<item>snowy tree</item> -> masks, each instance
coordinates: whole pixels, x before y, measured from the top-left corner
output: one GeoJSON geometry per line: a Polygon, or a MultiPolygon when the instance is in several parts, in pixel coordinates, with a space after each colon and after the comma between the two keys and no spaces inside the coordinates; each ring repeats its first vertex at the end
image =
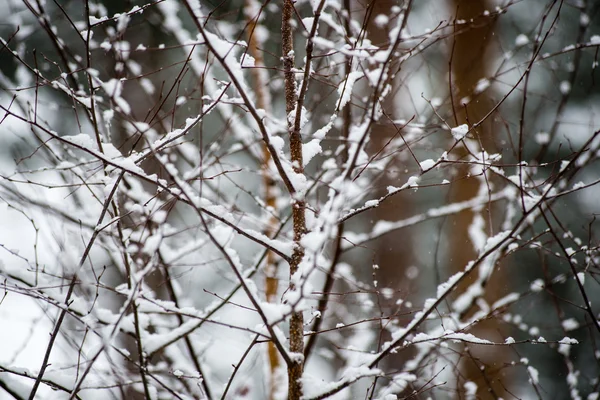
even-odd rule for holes
{"type": "Polygon", "coordinates": [[[598,241],[600,129],[597,71],[600,42],[600,6],[594,2],[554,0],[374,0],[170,0],[134,1],[4,0],[0,5],[0,264],[1,287],[0,398],[33,399],[253,399],[600,398],[600,306],[598,241]]]}

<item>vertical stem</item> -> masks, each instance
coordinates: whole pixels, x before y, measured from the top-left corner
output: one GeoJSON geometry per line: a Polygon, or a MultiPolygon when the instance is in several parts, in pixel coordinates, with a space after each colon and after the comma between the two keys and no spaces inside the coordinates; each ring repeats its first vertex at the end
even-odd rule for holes
{"type": "MultiPolygon", "coordinates": [[[[260,39],[260,35],[254,33],[259,25],[260,14],[263,8],[259,8],[256,0],[245,0],[245,11],[247,22],[248,53],[255,59],[255,67],[250,69],[256,100],[257,108],[265,110],[267,115],[271,115],[271,100],[268,88],[268,74],[264,66],[264,60],[261,48],[263,44],[260,39]],[[254,15],[258,9],[258,14],[254,15]]],[[[276,230],[277,222],[272,210],[276,208],[276,187],[269,168],[272,157],[265,143],[263,141],[262,152],[263,158],[261,168],[261,175],[263,182],[263,192],[265,204],[268,209],[266,217],[267,222],[263,233],[269,238],[273,237],[276,230]]],[[[278,286],[276,258],[274,252],[268,251],[266,256],[265,267],[265,296],[268,303],[276,301],[278,286]]],[[[278,386],[277,370],[280,365],[280,360],[276,346],[273,342],[268,342],[268,354],[270,375],[269,380],[269,399],[273,400],[278,386]]]]}
{"type": "MultiPolygon", "coordinates": [[[[283,0],[282,21],[282,52],[285,88],[286,112],[287,116],[291,158],[295,172],[299,174],[303,173],[302,142],[299,129],[294,127],[294,118],[289,117],[292,112],[300,113],[302,109],[296,109],[298,103],[295,78],[293,70],[294,64],[293,39],[291,21],[294,11],[294,6],[292,0],[283,0]]],[[[288,400],[298,400],[302,395],[302,385],[300,380],[302,376],[304,360],[303,355],[304,344],[303,339],[303,316],[301,311],[292,311],[289,330],[290,342],[290,352],[294,353],[288,366],[288,376],[289,380],[288,395],[288,400]]],[[[298,193],[294,191],[295,198],[293,199],[292,214],[295,246],[290,263],[290,278],[289,291],[297,290],[294,277],[305,253],[300,241],[306,230],[305,215],[305,202],[303,198],[298,197],[298,193]]]]}

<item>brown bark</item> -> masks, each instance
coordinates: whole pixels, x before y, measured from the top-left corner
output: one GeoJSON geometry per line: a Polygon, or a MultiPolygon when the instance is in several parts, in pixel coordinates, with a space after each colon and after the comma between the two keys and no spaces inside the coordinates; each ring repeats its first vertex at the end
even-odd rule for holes
{"type": "MultiPolygon", "coordinates": [[[[292,70],[294,66],[293,37],[291,22],[294,12],[294,6],[292,0],[283,0],[282,19],[282,52],[285,87],[286,112],[288,116],[296,109],[298,102],[296,94],[296,85],[294,73],[292,70]]],[[[301,311],[292,311],[289,330],[290,342],[289,350],[293,353],[291,361],[288,366],[288,377],[289,381],[288,400],[299,400],[303,394],[301,380],[304,365],[303,354],[304,345],[303,338],[303,315],[301,311]]],[[[290,264],[290,278],[289,291],[297,291],[293,278],[298,269],[304,255],[304,250],[300,241],[306,230],[305,213],[305,201],[297,197],[292,204],[292,214],[294,237],[294,248],[290,264]]],[[[299,174],[303,173],[302,142],[299,129],[296,129],[295,123],[288,117],[288,131],[289,135],[291,160],[293,164],[294,172],[299,174]]],[[[298,195],[297,191],[291,195],[298,195]]],[[[296,110],[300,113],[301,109],[296,110]]]]}
{"type": "MultiPolygon", "coordinates": [[[[450,68],[450,85],[454,110],[453,123],[459,125],[467,123],[471,126],[483,119],[493,106],[493,102],[489,94],[492,90],[478,94],[473,94],[479,80],[487,77],[487,62],[486,52],[492,51],[491,44],[494,25],[489,19],[481,19],[485,10],[493,9],[487,0],[451,0],[450,5],[456,12],[455,20],[466,20],[468,24],[456,25],[456,33],[452,50],[450,68]],[[466,98],[470,99],[464,106],[461,100],[466,98]]],[[[464,379],[476,382],[478,386],[478,399],[497,398],[505,393],[506,382],[500,382],[497,376],[491,375],[481,367],[503,362],[503,354],[488,347],[475,347],[466,349],[469,356],[462,365],[461,372],[464,379]]],[[[447,220],[446,225],[453,233],[445,235],[448,239],[448,274],[464,270],[466,264],[477,255],[469,238],[468,230],[474,216],[473,211],[465,211],[447,220]]],[[[452,185],[450,202],[462,201],[475,197],[481,183],[476,177],[468,177],[470,166],[459,166],[457,170],[457,181],[452,185]]],[[[496,146],[493,139],[494,129],[492,118],[487,119],[471,133],[484,149],[490,154],[496,152],[496,146]]],[[[489,332],[498,332],[498,318],[478,323],[472,331],[476,336],[489,336],[489,332]]],[[[494,271],[495,276],[485,288],[486,297],[494,294],[505,282],[499,271],[494,271]]],[[[465,281],[457,291],[462,292],[475,278],[474,274],[471,279],[465,281]]],[[[487,232],[494,228],[489,226],[492,221],[485,215],[487,232]]],[[[462,148],[460,156],[470,158],[466,150],[462,148]]]]}

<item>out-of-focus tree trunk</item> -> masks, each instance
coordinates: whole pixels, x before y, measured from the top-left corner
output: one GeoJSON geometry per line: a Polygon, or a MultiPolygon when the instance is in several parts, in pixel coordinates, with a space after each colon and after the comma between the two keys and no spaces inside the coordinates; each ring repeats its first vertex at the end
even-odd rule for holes
{"type": "MultiPolygon", "coordinates": [[[[375,245],[377,252],[375,261],[379,267],[376,278],[382,286],[405,292],[410,285],[403,283],[406,268],[411,265],[411,242],[401,230],[381,237],[375,245]]],[[[373,8],[368,27],[368,36],[377,47],[386,48],[389,43],[388,27],[377,27],[373,21],[378,14],[389,15],[391,7],[400,5],[397,0],[378,0],[373,3],[373,8]]],[[[411,209],[407,196],[401,194],[388,199],[375,209],[375,221],[394,221],[410,216],[411,209]]],[[[382,118],[380,123],[375,124],[372,130],[370,154],[374,154],[381,150],[391,138],[397,136],[397,129],[386,118],[382,118]]],[[[393,161],[389,167],[392,172],[391,176],[385,175],[377,182],[377,186],[381,188],[381,192],[373,195],[378,196],[386,195],[388,185],[396,185],[401,181],[404,174],[405,167],[397,161],[393,161]]],[[[400,118],[401,111],[394,101],[394,96],[387,96],[383,105],[385,112],[393,118],[400,118]]],[[[398,85],[398,78],[391,84],[398,85]]],[[[396,92],[393,88],[392,93],[396,92]]]]}
{"type": "MultiPolygon", "coordinates": [[[[396,294],[390,299],[378,298],[384,314],[397,312],[396,300],[400,297],[404,298],[409,295],[415,282],[406,280],[406,271],[414,262],[412,250],[413,246],[412,240],[405,230],[399,230],[383,236],[371,245],[375,252],[374,262],[378,265],[378,269],[373,271],[373,279],[377,281],[377,289],[384,288],[393,289],[396,294]]],[[[396,0],[378,0],[371,3],[373,8],[367,26],[368,36],[374,45],[384,49],[389,46],[389,27],[394,25],[378,26],[373,22],[379,14],[390,16],[392,6],[401,6],[403,2],[396,0]]],[[[406,193],[400,193],[381,203],[373,212],[375,221],[396,221],[409,217],[414,210],[411,203],[410,194],[406,193]]],[[[371,144],[368,149],[369,155],[375,155],[383,149],[382,154],[392,152],[391,148],[384,148],[392,138],[397,139],[398,132],[396,127],[391,123],[387,117],[383,117],[373,127],[371,131],[371,144]]],[[[405,165],[396,156],[377,181],[378,192],[373,193],[372,198],[377,198],[386,195],[388,186],[398,186],[400,182],[406,182],[405,165]]],[[[399,119],[405,116],[402,109],[395,100],[395,96],[387,96],[383,103],[383,108],[386,114],[393,119],[399,119]]],[[[411,355],[411,351],[406,351],[391,356],[384,362],[389,365],[402,365],[411,355]]],[[[402,77],[396,77],[392,83],[393,87],[390,93],[396,93],[402,77]]],[[[380,336],[380,341],[389,340],[384,336],[380,336]]],[[[401,152],[400,157],[405,155],[401,152]]]]}
{"type": "MultiPolygon", "coordinates": [[[[489,74],[486,54],[492,51],[494,25],[490,19],[482,19],[485,10],[494,9],[488,0],[450,0],[448,6],[455,15],[455,20],[465,20],[467,24],[456,24],[456,33],[451,51],[450,77],[454,115],[448,122],[456,126],[467,123],[471,126],[481,120],[493,107],[490,90],[474,95],[478,82],[489,74]]],[[[470,359],[465,358],[460,371],[464,379],[478,384],[478,398],[485,399],[502,397],[507,385],[506,381],[499,382],[498,376],[488,374],[488,367],[503,362],[503,357],[500,352],[488,346],[475,346],[469,349],[470,359]]],[[[469,226],[473,223],[474,213],[469,210],[448,218],[445,225],[448,248],[447,258],[449,275],[464,270],[466,264],[477,256],[469,235],[469,226]]],[[[463,178],[469,174],[469,167],[458,166],[457,181],[451,186],[451,202],[463,201],[475,197],[481,183],[476,177],[463,178]]],[[[498,133],[491,116],[472,132],[474,141],[478,141],[481,147],[490,154],[497,152],[493,136],[498,133]]],[[[498,330],[499,319],[492,319],[478,323],[474,334],[483,337],[494,335],[498,330]]],[[[505,281],[500,275],[501,271],[494,271],[495,276],[485,288],[486,298],[493,295],[505,281]]],[[[488,226],[499,221],[490,221],[486,210],[481,214],[486,221],[485,231],[489,234],[497,231],[497,226],[488,226]]],[[[468,159],[472,157],[463,147],[458,154],[468,159]]],[[[477,275],[473,275],[463,286],[470,284],[477,275]]]]}
{"type": "MultiPolygon", "coordinates": [[[[245,15],[248,22],[246,30],[248,45],[248,52],[255,60],[255,67],[250,70],[252,80],[253,90],[256,96],[256,104],[259,109],[264,109],[268,116],[272,113],[270,93],[268,89],[268,81],[269,77],[263,59],[264,44],[260,39],[261,35],[257,30],[264,29],[260,24],[262,6],[257,0],[245,0],[245,15]]],[[[263,158],[261,169],[263,184],[263,201],[269,209],[265,216],[267,223],[263,233],[268,237],[272,237],[276,230],[277,220],[274,215],[276,204],[275,182],[272,178],[270,167],[271,157],[267,147],[263,144],[262,154],[263,158]]],[[[277,349],[273,342],[269,342],[267,351],[269,363],[269,400],[274,399],[279,386],[283,385],[280,367],[280,357],[277,349]]],[[[265,263],[265,296],[267,301],[272,303],[277,301],[278,288],[279,284],[277,274],[277,261],[274,253],[268,252],[265,263]]]]}

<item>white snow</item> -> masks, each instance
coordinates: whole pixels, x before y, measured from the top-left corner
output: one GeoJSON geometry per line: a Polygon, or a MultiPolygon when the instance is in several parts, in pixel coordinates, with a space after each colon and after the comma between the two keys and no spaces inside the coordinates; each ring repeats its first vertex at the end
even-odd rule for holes
{"type": "Polygon", "coordinates": [[[563,320],[561,324],[564,330],[566,331],[570,331],[575,330],[579,328],[579,323],[576,319],[572,318],[568,318],[568,319],[563,320]]]}
{"type": "Polygon", "coordinates": [[[506,305],[513,303],[519,299],[519,293],[514,292],[505,296],[493,303],[492,307],[491,308],[493,309],[497,309],[505,306],[506,305]]]}
{"type": "Polygon", "coordinates": [[[287,315],[290,315],[291,311],[291,306],[288,304],[275,303],[265,302],[260,302],[259,304],[262,311],[266,317],[269,324],[272,324],[284,321],[287,315]]]}
{"type": "Polygon", "coordinates": [[[462,125],[455,127],[451,129],[451,133],[455,140],[458,141],[462,140],[467,134],[469,130],[469,128],[467,124],[462,124],[462,125]]]}
{"type": "Polygon", "coordinates": [[[62,139],[80,148],[92,150],[96,150],[97,148],[96,144],[93,140],[91,136],[87,134],[82,133],[76,135],[66,136],[62,136],[62,139]]]}
{"type": "Polygon", "coordinates": [[[417,187],[420,180],[420,177],[416,176],[411,176],[407,181],[406,186],[411,187],[417,187]]]}
{"type": "Polygon", "coordinates": [[[546,132],[539,132],[535,134],[535,139],[537,143],[542,145],[544,144],[548,144],[550,141],[550,134],[546,132]]]}
{"type": "Polygon", "coordinates": [[[491,86],[491,84],[489,80],[485,78],[483,78],[478,81],[474,91],[475,94],[481,93],[491,86]]]}
{"type": "Polygon", "coordinates": [[[572,190],[577,190],[585,187],[586,186],[584,182],[580,181],[573,184],[572,190]]]}
{"type": "Polygon", "coordinates": [[[565,337],[558,342],[559,344],[563,344],[570,345],[577,344],[579,343],[576,339],[567,337],[565,337]]]}
{"type": "Polygon", "coordinates": [[[524,34],[520,34],[516,37],[515,41],[515,45],[520,47],[525,45],[529,43],[529,38],[524,34]]]}
{"type": "Polygon", "coordinates": [[[242,67],[246,67],[246,68],[255,66],[255,58],[250,55],[246,53],[245,52],[242,56],[241,65],[242,67]]]}
{"type": "Polygon", "coordinates": [[[313,17],[304,17],[306,18],[302,18],[302,22],[308,33],[309,33],[312,31],[315,18],[313,17]]]}
{"type": "Polygon", "coordinates": [[[541,279],[536,279],[531,283],[530,288],[533,292],[538,292],[542,291],[545,285],[544,286],[544,281],[541,279]]]}
{"type": "Polygon", "coordinates": [[[314,157],[322,152],[322,148],[320,145],[321,139],[312,139],[310,142],[302,144],[303,164],[306,167],[314,157]]]}
{"type": "Polygon", "coordinates": [[[369,200],[365,202],[364,206],[369,208],[376,207],[378,204],[379,206],[379,200],[375,199],[371,200],[369,200]]]}
{"type": "Polygon", "coordinates": [[[506,243],[507,238],[508,239],[511,232],[508,230],[500,232],[499,233],[487,239],[486,244],[482,250],[482,254],[489,251],[493,248],[501,244],[502,243],[506,243]]]}
{"type": "Polygon", "coordinates": [[[490,340],[482,339],[477,337],[472,334],[459,332],[450,332],[448,331],[444,333],[444,338],[453,340],[459,342],[466,342],[476,344],[494,344],[490,340]]]}
{"type": "Polygon", "coordinates": [[[530,378],[529,380],[531,383],[536,385],[539,384],[539,373],[537,369],[531,366],[528,366],[527,368],[530,378]]]}
{"type": "Polygon", "coordinates": [[[463,386],[465,390],[465,395],[467,400],[475,400],[477,392],[478,386],[475,382],[470,381],[466,381],[463,386]]]}
{"type": "Polygon", "coordinates": [[[450,277],[447,281],[437,286],[437,298],[439,299],[446,295],[449,290],[463,277],[464,273],[465,272],[458,272],[450,277]]]}
{"type": "Polygon", "coordinates": [[[423,171],[426,171],[432,168],[436,163],[436,161],[432,159],[428,159],[421,162],[420,161],[420,166],[423,171]]]}
{"type": "Polygon", "coordinates": [[[353,71],[348,74],[346,79],[340,83],[337,90],[339,95],[338,108],[340,110],[344,108],[346,104],[350,101],[354,85],[356,81],[364,75],[362,71],[353,71]]]}
{"type": "Polygon", "coordinates": [[[566,81],[561,81],[560,86],[559,84],[559,89],[562,94],[565,95],[569,94],[571,90],[571,86],[570,82],[566,81]]]}
{"type": "Polygon", "coordinates": [[[374,18],[374,22],[377,27],[381,29],[385,27],[389,22],[389,18],[387,15],[383,14],[379,14],[374,18]]]}

